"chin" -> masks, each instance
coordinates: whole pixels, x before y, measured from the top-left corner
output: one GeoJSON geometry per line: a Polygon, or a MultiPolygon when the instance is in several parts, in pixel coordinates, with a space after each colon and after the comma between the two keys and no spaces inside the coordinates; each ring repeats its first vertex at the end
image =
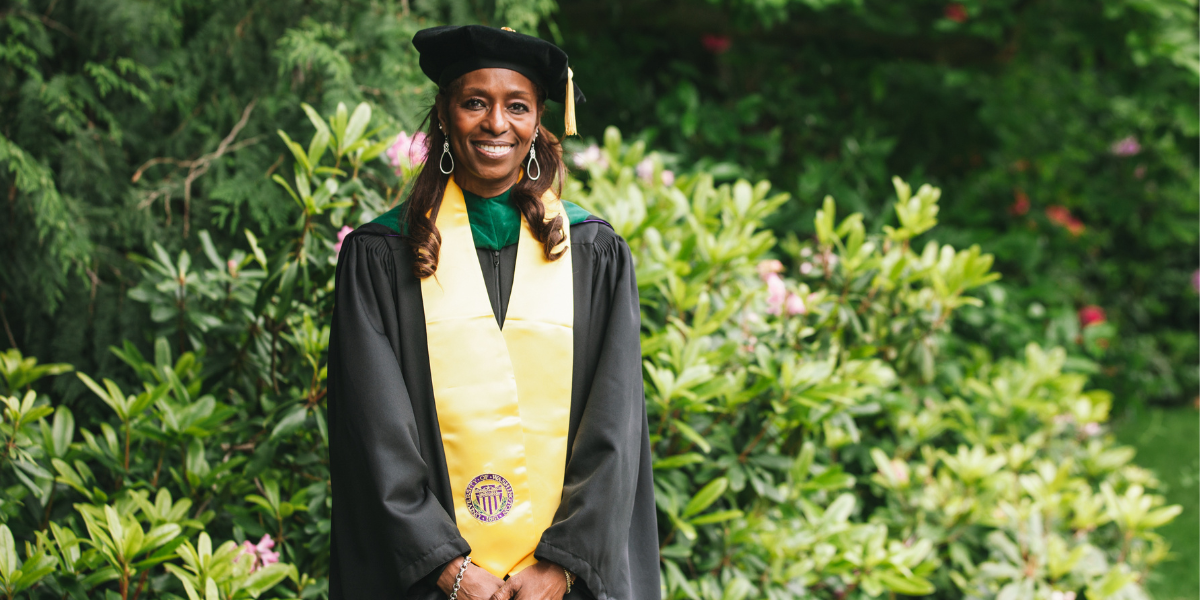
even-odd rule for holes
{"type": "Polygon", "coordinates": [[[474,169],[476,176],[480,181],[492,183],[499,183],[514,178],[516,173],[521,169],[521,164],[507,166],[491,166],[474,169]]]}

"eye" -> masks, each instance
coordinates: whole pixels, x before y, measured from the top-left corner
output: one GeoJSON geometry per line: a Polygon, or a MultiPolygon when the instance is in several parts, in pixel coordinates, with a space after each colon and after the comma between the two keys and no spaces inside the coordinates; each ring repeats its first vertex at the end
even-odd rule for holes
{"type": "Polygon", "coordinates": [[[483,101],[477,98],[470,98],[463,103],[463,107],[470,110],[475,110],[482,109],[486,107],[483,101]]]}
{"type": "Polygon", "coordinates": [[[529,111],[529,107],[525,103],[519,102],[514,102],[509,106],[509,110],[519,113],[525,113],[529,111]]]}

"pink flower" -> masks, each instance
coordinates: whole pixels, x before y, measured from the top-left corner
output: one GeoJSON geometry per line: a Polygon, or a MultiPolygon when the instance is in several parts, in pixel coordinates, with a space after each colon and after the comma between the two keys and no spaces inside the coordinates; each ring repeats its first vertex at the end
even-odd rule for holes
{"type": "Polygon", "coordinates": [[[1085,229],[1084,224],[1077,218],[1070,213],[1068,208],[1058,205],[1053,205],[1045,209],[1046,216],[1053,222],[1065,228],[1074,236],[1082,234],[1085,229]]]}
{"type": "Polygon", "coordinates": [[[1088,422],[1082,427],[1082,431],[1085,435],[1089,437],[1093,437],[1101,433],[1102,429],[1099,423],[1095,422],[1088,422]]]}
{"type": "Polygon", "coordinates": [[[227,270],[231,277],[237,277],[238,273],[238,262],[231,259],[227,261],[227,270]]]}
{"type": "Polygon", "coordinates": [[[779,260],[773,259],[768,259],[760,262],[756,267],[759,275],[764,281],[769,281],[769,277],[774,274],[780,273],[785,269],[779,260]]]}
{"type": "Polygon", "coordinates": [[[955,2],[946,5],[944,9],[944,16],[948,19],[957,23],[963,23],[967,20],[969,16],[964,5],[960,3],[955,2]]]}
{"type": "Polygon", "coordinates": [[[767,302],[768,304],[768,313],[774,315],[779,315],[785,302],[787,293],[785,284],[781,277],[775,273],[769,273],[766,278],[768,294],[767,302]]]}
{"type": "Polygon", "coordinates": [[[1078,314],[1081,326],[1085,327],[1106,322],[1106,314],[1103,308],[1093,305],[1089,305],[1079,309],[1078,314]]]}
{"type": "Polygon", "coordinates": [[[795,294],[788,293],[785,303],[785,307],[788,315],[798,315],[807,313],[807,308],[802,298],[795,294]]]}
{"type": "Polygon", "coordinates": [[[572,158],[575,165],[580,168],[587,168],[594,165],[606,170],[608,164],[606,157],[597,144],[592,144],[583,151],[575,153],[572,158]]]}
{"type": "Polygon", "coordinates": [[[648,184],[652,184],[655,167],[654,162],[651,158],[647,157],[638,163],[635,170],[638,177],[648,184]]]}
{"type": "Polygon", "coordinates": [[[1113,143],[1110,148],[1110,152],[1115,156],[1124,157],[1132,156],[1140,153],[1141,147],[1136,138],[1132,135],[1113,143]]]}
{"type": "Polygon", "coordinates": [[[249,555],[251,558],[251,572],[255,571],[259,568],[279,562],[279,554],[270,550],[276,545],[268,533],[264,535],[256,545],[248,540],[243,542],[241,551],[235,560],[235,562],[240,559],[243,555],[249,555]]]}
{"type": "Polygon", "coordinates": [[[423,132],[416,132],[411,138],[402,130],[394,142],[386,152],[390,163],[396,170],[396,175],[402,175],[401,167],[406,165],[402,159],[407,159],[407,166],[413,166],[424,163],[427,157],[426,136],[423,132]]]}
{"type": "Polygon", "coordinates": [[[340,249],[344,240],[347,235],[353,231],[353,228],[347,226],[343,226],[339,231],[337,235],[338,241],[334,245],[335,254],[340,254],[340,249]]]}
{"type": "Polygon", "coordinates": [[[802,275],[809,275],[813,270],[813,264],[810,262],[804,262],[799,266],[799,270],[802,275]]]}
{"type": "Polygon", "coordinates": [[[1019,188],[1014,191],[1014,202],[1008,209],[1010,214],[1014,216],[1022,216],[1028,213],[1030,206],[1029,198],[1025,192],[1019,188]]]}
{"type": "Polygon", "coordinates": [[[663,170],[661,176],[662,184],[667,187],[673,186],[675,181],[675,175],[673,171],[667,170],[663,170]]]}
{"type": "Polygon", "coordinates": [[[702,44],[706,50],[714,54],[721,54],[729,50],[731,46],[731,40],[728,36],[715,34],[704,34],[701,38],[702,44]]]}

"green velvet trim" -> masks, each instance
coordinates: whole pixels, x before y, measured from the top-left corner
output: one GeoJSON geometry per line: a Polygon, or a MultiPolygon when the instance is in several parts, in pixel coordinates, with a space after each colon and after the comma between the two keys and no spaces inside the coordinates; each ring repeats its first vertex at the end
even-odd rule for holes
{"type": "Polygon", "coordinates": [[[406,201],[401,203],[374,219],[369,223],[382,225],[399,234],[406,234],[407,224],[402,221],[405,209],[406,201]]]}
{"type": "MultiPolygon", "coordinates": [[[[402,221],[404,213],[406,202],[402,202],[370,222],[382,225],[397,233],[406,234],[406,223],[402,221]]],[[[569,201],[564,200],[563,205],[570,225],[579,224],[592,216],[588,211],[569,201]]],[[[484,234],[476,224],[487,218],[482,213],[487,211],[480,209],[481,215],[477,218],[475,212],[471,212],[471,203],[468,201],[469,218],[471,219],[473,235],[477,245],[484,234]]],[[[512,244],[519,236],[519,231],[514,230],[512,244]]],[[[513,214],[517,213],[516,208],[509,205],[513,214]]],[[[497,249],[493,246],[480,246],[492,249],[497,249]]],[[[518,227],[520,222],[519,214],[517,220],[518,227]]],[[[505,241],[510,238],[506,236],[505,241]]]]}
{"type": "Polygon", "coordinates": [[[562,202],[570,225],[574,225],[583,222],[592,216],[588,211],[570,201],[563,200],[562,202]]]}
{"type": "Polygon", "coordinates": [[[463,189],[474,242],[477,248],[492,250],[498,250],[518,242],[520,234],[521,216],[517,208],[509,201],[511,189],[494,198],[484,198],[463,189]]]}

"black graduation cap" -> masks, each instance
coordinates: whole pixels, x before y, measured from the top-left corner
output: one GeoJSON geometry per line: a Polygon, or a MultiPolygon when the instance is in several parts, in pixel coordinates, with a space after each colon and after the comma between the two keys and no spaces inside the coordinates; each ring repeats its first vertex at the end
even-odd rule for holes
{"type": "Polygon", "coordinates": [[[420,56],[419,63],[422,70],[431,80],[444,87],[465,73],[486,68],[504,68],[520,73],[545,90],[549,99],[565,104],[565,135],[576,135],[576,130],[574,105],[586,101],[582,91],[574,85],[566,53],[555,45],[539,38],[518,33],[508,28],[495,28],[479,25],[444,26],[425,29],[416,33],[412,41],[420,56]]]}

